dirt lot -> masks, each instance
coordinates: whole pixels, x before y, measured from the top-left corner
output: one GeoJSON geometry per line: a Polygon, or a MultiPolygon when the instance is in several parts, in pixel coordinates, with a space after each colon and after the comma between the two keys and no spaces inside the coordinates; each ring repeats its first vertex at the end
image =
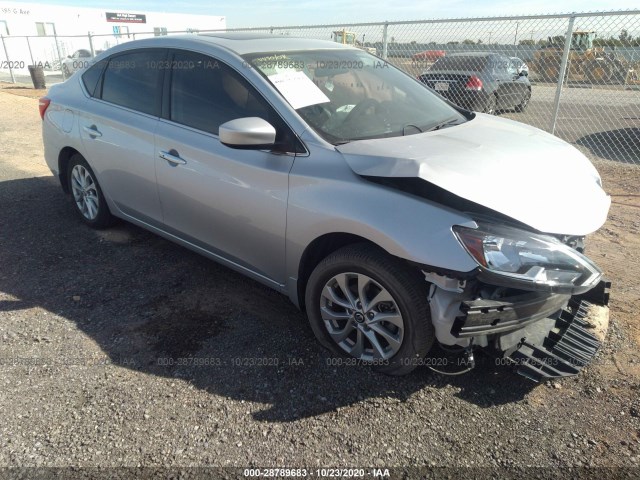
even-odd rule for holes
{"type": "Polygon", "coordinates": [[[0,99],[0,229],[0,466],[149,466],[399,467],[460,466],[507,468],[588,466],[640,467],[640,327],[637,316],[640,305],[640,168],[607,161],[595,161],[614,203],[607,224],[589,239],[588,252],[613,281],[610,337],[593,364],[576,378],[537,386],[481,355],[477,369],[464,377],[443,377],[423,368],[402,379],[375,375],[365,368],[333,365],[334,360],[315,342],[303,316],[285,298],[233,272],[127,223],[108,231],[94,232],[81,224],[43,162],[37,101],[25,91],[3,90],[0,99]]]}

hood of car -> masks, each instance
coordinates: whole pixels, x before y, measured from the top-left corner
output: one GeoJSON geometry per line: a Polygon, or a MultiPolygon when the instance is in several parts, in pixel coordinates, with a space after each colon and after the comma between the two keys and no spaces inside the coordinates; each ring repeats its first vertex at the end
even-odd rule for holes
{"type": "Polygon", "coordinates": [[[562,140],[536,128],[513,121],[477,113],[475,118],[463,124],[430,132],[400,137],[355,141],[337,147],[350,167],[359,175],[373,177],[420,178],[457,196],[503,214],[542,232],[567,235],[585,235],[598,229],[606,220],[611,200],[601,187],[600,176],[589,160],[578,150],[562,140]]]}

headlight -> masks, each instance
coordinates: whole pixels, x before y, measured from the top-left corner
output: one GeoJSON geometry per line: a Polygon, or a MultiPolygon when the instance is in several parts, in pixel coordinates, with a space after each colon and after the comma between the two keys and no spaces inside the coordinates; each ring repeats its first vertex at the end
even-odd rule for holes
{"type": "Polygon", "coordinates": [[[495,284],[533,290],[544,290],[559,293],[579,294],[588,291],[598,283],[602,275],[601,270],[588,258],[553,237],[534,234],[526,231],[504,226],[485,223],[479,223],[478,229],[456,226],[452,227],[456,236],[467,251],[478,263],[481,267],[480,279],[495,284]]]}

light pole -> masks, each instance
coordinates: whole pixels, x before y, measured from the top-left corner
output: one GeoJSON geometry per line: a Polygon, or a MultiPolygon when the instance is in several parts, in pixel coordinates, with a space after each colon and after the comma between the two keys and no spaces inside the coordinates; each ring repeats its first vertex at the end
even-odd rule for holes
{"type": "Polygon", "coordinates": [[[516,22],[516,27],[514,41],[514,45],[517,45],[518,30],[519,26],[519,22],[516,22]]]}

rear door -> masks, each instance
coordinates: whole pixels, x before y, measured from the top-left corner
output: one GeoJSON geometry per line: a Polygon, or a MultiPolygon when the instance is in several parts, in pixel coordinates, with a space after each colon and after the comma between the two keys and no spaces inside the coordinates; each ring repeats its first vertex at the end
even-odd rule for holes
{"type": "MultiPolygon", "coordinates": [[[[154,136],[160,113],[163,72],[162,66],[167,54],[167,49],[141,49],[117,54],[109,58],[100,79],[90,93],[93,98],[89,101],[87,110],[79,113],[79,125],[81,138],[87,154],[87,160],[96,174],[105,194],[113,201],[122,213],[157,226],[163,223],[156,183],[154,157],[154,136]]],[[[87,79],[95,66],[86,72],[87,79]]]]}
{"type": "Polygon", "coordinates": [[[158,184],[166,230],[183,239],[274,283],[285,283],[285,241],[288,176],[295,157],[292,133],[272,108],[240,74],[218,59],[199,53],[175,50],[170,60],[171,68],[167,83],[166,110],[158,125],[155,156],[158,184]],[[218,127],[233,118],[262,117],[277,128],[277,141],[283,144],[279,151],[234,149],[221,144],[218,137],[218,127]]]}

